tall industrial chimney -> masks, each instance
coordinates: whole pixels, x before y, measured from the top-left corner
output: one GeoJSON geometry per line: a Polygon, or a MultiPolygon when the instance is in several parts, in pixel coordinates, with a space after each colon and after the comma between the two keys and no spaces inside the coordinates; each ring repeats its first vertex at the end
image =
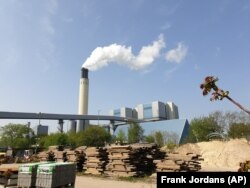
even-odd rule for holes
{"type": "MultiPolygon", "coordinates": [[[[87,115],[88,113],[88,92],[89,84],[88,73],[88,69],[82,67],[81,72],[80,86],[79,95],[78,114],[81,115],[87,115]]],[[[79,120],[77,128],[77,132],[84,130],[85,128],[89,123],[89,121],[83,120],[79,120]]]]}

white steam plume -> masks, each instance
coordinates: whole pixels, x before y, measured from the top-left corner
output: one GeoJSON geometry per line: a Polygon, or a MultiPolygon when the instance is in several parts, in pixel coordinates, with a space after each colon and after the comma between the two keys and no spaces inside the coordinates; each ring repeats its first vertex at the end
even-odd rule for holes
{"type": "Polygon", "coordinates": [[[111,63],[115,63],[120,64],[127,65],[130,69],[135,70],[141,70],[152,64],[157,57],[159,57],[161,49],[165,47],[165,44],[163,34],[159,35],[158,40],[154,41],[151,45],[145,46],[142,47],[138,55],[136,57],[132,52],[132,47],[130,46],[128,47],[116,44],[112,44],[108,46],[102,47],[97,47],[86,60],[83,64],[83,67],[93,71],[97,70],[111,63]]]}
{"type": "Polygon", "coordinates": [[[183,43],[179,42],[181,43],[178,43],[177,48],[171,50],[166,53],[165,59],[170,62],[175,63],[181,63],[183,61],[187,54],[188,50],[187,45],[186,47],[183,43]]]}

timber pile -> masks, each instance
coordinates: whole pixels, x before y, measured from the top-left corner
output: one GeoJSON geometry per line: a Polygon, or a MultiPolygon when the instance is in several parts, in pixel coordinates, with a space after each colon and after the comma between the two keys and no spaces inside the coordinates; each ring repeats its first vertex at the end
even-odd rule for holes
{"type": "Polygon", "coordinates": [[[250,172],[250,161],[248,160],[244,162],[240,162],[239,165],[238,173],[239,172],[250,172]]]}
{"type": "Polygon", "coordinates": [[[51,146],[49,151],[39,152],[37,155],[37,156],[39,160],[35,161],[47,161],[66,162],[71,162],[76,163],[77,167],[77,171],[81,172],[83,169],[83,165],[85,161],[85,151],[87,147],[85,146],[83,146],[79,147],[74,150],[66,149],[62,150],[62,148],[58,148],[58,146],[51,146]]]}
{"type": "Polygon", "coordinates": [[[41,152],[37,154],[41,162],[42,161],[55,161],[55,156],[54,152],[50,150],[51,151],[47,151],[41,152]]]}
{"type": "Polygon", "coordinates": [[[0,184],[4,186],[4,187],[13,186],[17,185],[18,173],[19,164],[1,164],[0,167],[0,184]]]}
{"type": "Polygon", "coordinates": [[[170,153],[166,154],[164,159],[160,160],[154,160],[154,162],[156,165],[156,171],[159,172],[187,172],[198,171],[202,168],[201,167],[200,161],[204,159],[201,158],[201,155],[190,153],[183,154],[177,153],[170,153]]]}
{"type": "Polygon", "coordinates": [[[68,150],[70,151],[66,151],[66,155],[67,161],[71,162],[75,162],[76,161],[76,157],[75,152],[74,150],[68,150]]]}
{"type": "Polygon", "coordinates": [[[64,162],[68,161],[67,156],[67,152],[66,151],[62,151],[52,150],[53,154],[54,152],[54,157],[55,161],[60,162],[64,162]]]}
{"type": "Polygon", "coordinates": [[[32,163],[36,162],[40,162],[40,159],[38,155],[36,154],[32,155],[29,159],[28,162],[32,162],[32,163]]]}
{"type": "Polygon", "coordinates": [[[135,145],[117,146],[112,146],[108,149],[109,157],[109,162],[106,168],[106,172],[108,175],[115,176],[138,176],[147,174],[151,174],[154,170],[155,169],[155,165],[153,161],[162,157],[162,153],[158,147],[154,144],[133,144],[135,145]]]}
{"type": "Polygon", "coordinates": [[[41,162],[42,161],[47,161],[47,152],[43,151],[41,153],[40,151],[37,155],[41,162]]]}
{"type": "Polygon", "coordinates": [[[16,162],[14,161],[15,159],[13,157],[9,156],[1,156],[0,160],[0,164],[12,163],[16,162]]]}
{"type": "Polygon", "coordinates": [[[74,160],[74,161],[71,162],[75,162],[77,166],[77,171],[80,172],[83,170],[83,166],[86,159],[86,156],[85,151],[87,147],[86,146],[83,146],[76,148],[74,152],[75,158],[75,159],[72,158],[74,157],[71,157],[71,160],[74,160]]]}
{"type": "Polygon", "coordinates": [[[65,153],[63,146],[49,146],[49,147],[48,151],[39,152],[37,156],[39,157],[40,161],[52,161],[63,162],[67,161],[66,151],[65,153]]]}
{"type": "Polygon", "coordinates": [[[107,163],[108,161],[108,157],[107,148],[101,147],[90,147],[85,150],[86,158],[86,160],[84,164],[84,169],[86,174],[100,175],[103,174],[104,171],[107,163]]]}
{"type": "Polygon", "coordinates": [[[123,146],[111,146],[108,150],[109,156],[108,154],[109,161],[108,165],[106,167],[106,174],[110,175],[111,176],[133,176],[137,175],[136,172],[136,167],[134,163],[135,158],[135,154],[131,146],[127,145],[123,146]]]}

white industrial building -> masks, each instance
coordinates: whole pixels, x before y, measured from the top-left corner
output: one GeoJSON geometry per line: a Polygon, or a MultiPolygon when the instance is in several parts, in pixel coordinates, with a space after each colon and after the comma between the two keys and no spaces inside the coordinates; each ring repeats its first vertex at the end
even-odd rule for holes
{"type": "Polygon", "coordinates": [[[166,111],[168,119],[178,119],[179,117],[178,107],[172,102],[167,102],[166,105],[166,111]]]}
{"type": "Polygon", "coordinates": [[[174,119],[178,119],[179,117],[178,108],[173,102],[169,102],[165,103],[159,101],[155,101],[147,104],[141,104],[137,105],[134,109],[126,107],[123,107],[118,109],[110,110],[109,114],[113,116],[117,116],[121,117],[138,119],[139,120],[144,121],[163,120],[174,119]]]}
{"type": "Polygon", "coordinates": [[[109,114],[115,116],[123,117],[128,118],[134,118],[133,115],[133,110],[132,108],[122,107],[122,108],[111,110],[110,110],[109,114]]]}
{"type": "Polygon", "coordinates": [[[139,104],[136,109],[137,109],[138,116],[138,120],[145,120],[162,119],[167,119],[165,104],[163,102],[155,101],[154,102],[147,104],[139,104]]]}

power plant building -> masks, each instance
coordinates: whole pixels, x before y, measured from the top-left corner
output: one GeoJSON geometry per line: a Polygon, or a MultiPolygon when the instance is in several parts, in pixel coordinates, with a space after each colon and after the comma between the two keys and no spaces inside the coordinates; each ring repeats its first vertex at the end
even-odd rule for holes
{"type": "Polygon", "coordinates": [[[146,104],[141,104],[137,105],[134,109],[125,107],[118,109],[110,110],[109,114],[113,116],[115,116],[131,118],[137,119],[141,121],[148,121],[174,119],[178,119],[179,118],[178,107],[172,102],[167,102],[166,104],[162,102],[158,101],[156,101],[146,104]]]}
{"type": "Polygon", "coordinates": [[[166,110],[168,119],[178,119],[179,117],[178,107],[172,102],[167,102],[166,105],[166,110]]]}
{"type": "MultiPolygon", "coordinates": [[[[131,117],[135,119],[139,120],[141,126],[144,130],[144,135],[148,135],[154,132],[158,131],[162,132],[165,136],[168,135],[165,140],[167,139],[171,139],[177,144],[183,143],[188,136],[189,124],[187,119],[179,119],[179,115],[178,108],[173,102],[165,102],[155,101],[147,104],[141,104],[137,105],[134,109],[130,108],[123,108],[112,110],[110,110],[110,115],[122,117],[131,117]]],[[[121,129],[126,135],[129,125],[127,124],[120,126],[119,125],[113,134],[117,134],[121,129]]]]}
{"type": "Polygon", "coordinates": [[[110,110],[109,114],[113,116],[123,117],[128,118],[134,118],[133,113],[133,109],[125,107],[122,107],[122,108],[111,110],[110,110]]]}
{"type": "Polygon", "coordinates": [[[157,119],[165,119],[167,118],[165,104],[162,102],[158,101],[154,101],[154,102],[147,104],[139,104],[136,109],[137,109],[138,116],[138,120],[142,120],[157,119]]]}

